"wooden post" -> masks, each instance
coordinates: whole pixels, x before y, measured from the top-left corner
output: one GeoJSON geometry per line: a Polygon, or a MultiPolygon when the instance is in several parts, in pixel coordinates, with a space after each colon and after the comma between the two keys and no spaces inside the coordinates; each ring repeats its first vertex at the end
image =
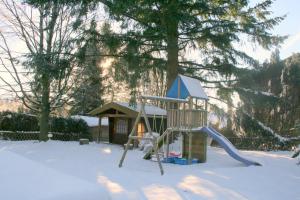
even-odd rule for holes
{"type": "Polygon", "coordinates": [[[189,97],[189,116],[190,120],[189,129],[192,127],[193,123],[193,115],[192,111],[193,107],[193,101],[192,97],[189,97]]]}
{"type": "Polygon", "coordinates": [[[205,120],[204,118],[205,122],[205,126],[208,126],[208,116],[207,118],[208,112],[208,100],[205,100],[205,112],[204,116],[205,120]]]}
{"type": "Polygon", "coordinates": [[[167,134],[166,138],[167,137],[166,141],[167,145],[166,150],[166,157],[168,161],[169,155],[169,133],[167,133],[167,134]]]}
{"type": "Polygon", "coordinates": [[[166,106],[167,116],[167,127],[165,128],[169,128],[170,126],[170,107],[169,102],[166,102],[166,106]]]}
{"type": "Polygon", "coordinates": [[[191,109],[193,109],[193,98],[191,97],[189,97],[189,109],[193,110],[191,109]]]}
{"type": "Polygon", "coordinates": [[[188,157],[188,163],[191,164],[192,158],[192,154],[191,156],[192,152],[192,134],[190,131],[188,134],[189,143],[189,147],[187,148],[189,148],[188,157]]]}
{"type": "Polygon", "coordinates": [[[182,126],[185,130],[186,126],[186,119],[187,121],[186,116],[186,112],[185,103],[183,103],[183,115],[182,126]]]}
{"type": "Polygon", "coordinates": [[[141,117],[141,113],[143,112],[140,111],[136,119],[132,130],[130,134],[129,135],[128,141],[125,147],[125,149],[122,156],[120,161],[119,163],[119,167],[122,167],[123,162],[125,158],[127,152],[132,141],[131,136],[134,136],[135,132],[136,134],[136,129],[139,121],[141,117]]]}
{"type": "Polygon", "coordinates": [[[180,92],[181,86],[180,82],[180,78],[178,78],[178,91],[177,98],[180,98],[180,94],[181,96],[180,92]]]}
{"type": "Polygon", "coordinates": [[[149,120],[146,114],[144,106],[145,106],[144,102],[142,100],[141,111],[141,112],[143,116],[144,117],[148,132],[149,132],[150,136],[152,136],[153,138],[152,142],[154,151],[155,156],[156,155],[158,163],[160,170],[162,176],[164,173],[160,159],[158,152],[158,145],[155,138],[154,137],[152,134],[152,131],[150,125],[149,120]]]}
{"type": "Polygon", "coordinates": [[[98,125],[99,129],[98,132],[97,143],[101,142],[100,141],[101,136],[102,138],[102,132],[101,128],[102,124],[101,126],[102,120],[101,121],[102,117],[100,115],[99,117],[98,125]]]}

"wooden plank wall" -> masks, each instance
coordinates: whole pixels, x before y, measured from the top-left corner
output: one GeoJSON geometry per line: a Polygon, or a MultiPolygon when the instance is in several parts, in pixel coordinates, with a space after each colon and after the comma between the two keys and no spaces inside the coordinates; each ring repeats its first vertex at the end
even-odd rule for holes
{"type": "MultiPolygon", "coordinates": [[[[196,158],[198,159],[200,163],[202,163],[206,162],[207,146],[207,137],[205,134],[197,132],[193,132],[195,133],[188,133],[191,134],[192,134],[192,140],[191,155],[191,159],[196,158]]],[[[183,157],[188,159],[189,151],[190,150],[189,145],[189,141],[188,134],[185,134],[183,136],[183,157]]]]}

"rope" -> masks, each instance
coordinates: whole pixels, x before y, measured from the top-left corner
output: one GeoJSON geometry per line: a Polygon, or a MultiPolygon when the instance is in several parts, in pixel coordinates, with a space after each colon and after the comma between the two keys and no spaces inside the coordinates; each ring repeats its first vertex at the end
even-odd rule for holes
{"type": "Polygon", "coordinates": [[[164,130],[164,118],[162,114],[161,119],[159,131],[159,133],[162,133],[164,130]]]}
{"type": "Polygon", "coordinates": [[[154,115],[152,119],[152,122],[153,126],[152,130],[155,130],[153,131],[157,133],[156,120],[156,115],[154,115]]]}

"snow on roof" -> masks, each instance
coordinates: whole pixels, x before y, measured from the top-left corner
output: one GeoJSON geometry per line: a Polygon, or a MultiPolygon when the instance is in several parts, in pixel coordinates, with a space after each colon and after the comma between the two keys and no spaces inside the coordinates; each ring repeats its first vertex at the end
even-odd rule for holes
{"type": "Polygon", "coordinates": [[[204,99],[208,99],[208,98],[201,85],[201,82],[199,80],[189,77],[181,75],[179,75],[179,76],[183,82],[187,89],[191,97],[201,98],[204,99]]]}
{"type": "MultiPolygon", "coordinates": [[[[71,118],[76,119],[81,119],[85,121],[89,127],[94,127],[99,125],[99,118],[97,117],[84,116],[80,115],[73,115],[75,116],[71,116],[71,118]]],[[[108,126],[108,118],[102,118],[101,123],[102,126],[108,126]]]]}
{"type": "MultiPolygon", "coordinates": [[[[167,114],[166,110],[165,110],[153,105],[147,105],[146,103],[145,107],[145,111],[147,115],[161,115],[165,116],[167,114]]],[[[114,102],[124,107],[126,107],[134,111],[139,112],[141,107],[141,104],[137,103],[136,106],[137,107],[130,106],[129,103],[123,102],[114,102]]]]}
{"type": "Polygon", "coordinates": [[[174,81],[171,87],[167,92],[167,97],[178,98],[185,99],[190,96],[191,97],[208,100],[208,97],[204,91],[199,80],[189,77],[181,75],[178,75],[178,76],[174,81]]]}

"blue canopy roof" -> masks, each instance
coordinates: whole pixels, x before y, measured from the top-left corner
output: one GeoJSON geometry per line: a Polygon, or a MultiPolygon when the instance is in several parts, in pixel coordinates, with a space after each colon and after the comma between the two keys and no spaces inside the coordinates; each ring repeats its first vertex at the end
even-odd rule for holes
{"type": "Polygon", "coordinates": [[[178,75],[176,79],[174,81],[171,87],[167,92],[167,97],[175,98],[186,99],[187,97],[191,97],[196,98],[208,100],[208,98],[201,85],[200,81],[196,79],[189,77],[181,75],[178,75]]]}

